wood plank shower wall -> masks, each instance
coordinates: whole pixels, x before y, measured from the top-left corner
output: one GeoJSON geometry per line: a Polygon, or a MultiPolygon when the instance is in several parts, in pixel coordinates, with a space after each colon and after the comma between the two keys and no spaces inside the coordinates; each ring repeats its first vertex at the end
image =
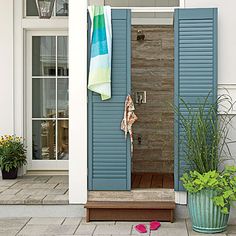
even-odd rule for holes
{"type": "Polygon", "coordinates": [[[169,173],[173,173],[174,153],[174,113],[169,103],[173,103],[174,95],[174,30],[173,26],[137,25],[139,26],[132,26],[132,94],[135,101],[135,91],[147,91],[147,104],[136,104],[136,113],[139,119],[133,126],[134,134],[134,150],[132,168],[134,172],[148,172],[169,173]],[[137,32],[140,28],[145,35],[145,41],[137,41],[137,32]],[[141,137],[141,145],[138,141],[139,136],[141,137]]]}

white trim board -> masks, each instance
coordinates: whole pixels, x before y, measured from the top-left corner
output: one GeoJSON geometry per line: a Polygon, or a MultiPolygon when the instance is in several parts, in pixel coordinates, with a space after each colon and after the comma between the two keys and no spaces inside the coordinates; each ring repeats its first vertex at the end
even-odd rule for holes
{"type": "Polygon", "coordinates": [[[77,203],[86,203],[87,199],[87,1],[70,0],[69,9],[70,14],[69,17],[69,63],[70,67],[69,100],[70,113],[69,115],[70,119],[69,124],[69,138],[70,142],[69,155],[70,156],[69,163],[69,202],[74,204],[77,203]]]}
{"type": "MultiPolygon", "coordinates": [[[[185,0],[179,0],[179,7],[136,7],[126,6],[128,5],[127,2],[123,6],[122,8],[122,6],[118,7],[112,7],[112,9],[131,9],[135,11],[138,10],[140,13],[140,10],[142,10],[141,12],[146,12],[151,11],[152,13],[154,9],[157,12],[163,12],[167,9],[180,8],[184,8],[185,6],[185,0]]],[[[91,5],[104,5],[105,3],[105,1],[103,0],[90,0],[91,5]]]]}
{"type": "Polygon", "coordinates": [[[172,12],[176,11],[174,10],[180,8],[185,8],[185,0],[179,0],[179,7],[132,7],[128,6],[120,7],[112,7],[112,9],[130,9],[132,13],[148,13],[148,12],[152,13],[156,12],[157,13],[172,12]]]}
{"type": "Polygon", "coordinates": [[[130,20],[132,21],[131,24],[134,25],[173,25],[173,18],[135,18],[135,17],[130,20]]]}
{"type": "Polygon", "coordinates": [[[131,10],[132,13],[169,13],[174,12],[174,10],[179,8],[181,7],[110,7],[113,9],[127,9],[131,10]]]}
{"type": "Polygon", "coordinates": [[[127,9],[131,10],[132,13],[172,13],[176,10],[174,9],[184,8],[184,6],[180,6],[182,7],[111,7],[111,9],[127,9]]]}
{"type": "Polygon", "coordinates": [[[68,19],[61,18],[57,19],[58,18],[39,20],[41,19],[35,18],[23,18],[25,19],[21,19],[21,22],[22,28],[29,30],[29,29],[34,30],[34,29],[45,30],[58,30],[56,29],[63,30],[68,30],[68,19]]]}
{"type": "Polygon", "coordinates": [[[176,204],[185,205],[187,204],[187,192],[183,191],[175,191],[175,202],[176,204]]]}
{"type": "Polygon", "coordinates": [[[16,0],[14,0],[14,133],[19,136],[24,136],[24,94],[24,49],[23,44],[24,46],[24,33],[21,27],[21,20],[23,16],[21,11],[18,9],[22,9],[23,6],[22,1],[16,0]],[[16,116],[17,113],[17,118],[16,116]]]}

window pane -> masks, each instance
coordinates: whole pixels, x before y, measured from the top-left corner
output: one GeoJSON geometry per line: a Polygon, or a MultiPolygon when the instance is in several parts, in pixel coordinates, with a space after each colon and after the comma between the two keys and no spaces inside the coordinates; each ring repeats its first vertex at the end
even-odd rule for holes
{"type": "Polygon", "coordinates": [[[61,118],[68,118],[68,112],[69,108],[68,97],[69,96],[68,89],[68,79],[58,79],[58,89],[57,87],[58,95],[58,117],[61,118]]]}
{"type": "Polygon", "coordinates": [[[68,0],[57,0],[56,7],[56,16],[68,16],[68,0]]]}
{"type": "Polygon", "coordinates": [[[54,160],[56,159],[55,150],[55,121],[33,121],[32,130],[32,141],[33,139],[32,148],[32,152],[33,160],[54,160]]]}
{"type": "Polygon", "coordinates": [[[69,158],[69,146],[68,135],[69,125],[68,120],[61,120],[59,121],[58,122],[58,160],[68,160],[69,158]]]}
{"type": "Polygon", "coordinates": [[[55,76],[56,74],[56,37],[54,36],[33,36],[32,43],[32,60],[33,58],[32,64],[32,68],[33,76],[55,76]]]}
{"type": "Polygon", "coordinates": [[[33,118],[51,118],[55,117],[56,113],[56,80],[54,79],[41,79],[36,78],[32,79],[32,114],[33,118]]]}
{"type": "Polygon", "coordinates": [[[68,63],[68,37],[66,36],[58,36],[57,52],[58,54],[58,76],[68,76],[69,72],[68,63]]]}
{"type": "Polygon", "coordinates": [[[38,16],[37,6],[36,5],[35,0],[26,0],[26,16],[38,16]]]}

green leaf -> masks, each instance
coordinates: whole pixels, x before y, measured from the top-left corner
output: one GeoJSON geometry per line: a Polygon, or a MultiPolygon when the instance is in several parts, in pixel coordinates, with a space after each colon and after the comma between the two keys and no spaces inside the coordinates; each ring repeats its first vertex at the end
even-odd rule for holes
{"type": "Polygon", "coordinates": [[[214,199],[215,202],[217,206],[219,206],[224,207],[225,203],[224,205],[224,200],[223,196],[216,196],[214,199]]]}
{"type": "Polygon", "coordinates": [[[227,207],[223,207],[221,210],[221,212],[225,214],[229,214],[228,208],[227,207]]]}
{"type": "Polygon", "coordinates": [[[233,191],[232,190],[228,190],[224,192],[223,195],[224,198],[229,198],[233,193],[233,191]]]}

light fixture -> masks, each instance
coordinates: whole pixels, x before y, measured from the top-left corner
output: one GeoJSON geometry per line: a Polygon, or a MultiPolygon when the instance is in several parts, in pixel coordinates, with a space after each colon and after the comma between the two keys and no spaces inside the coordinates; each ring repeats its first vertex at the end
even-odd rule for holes
{"type": "Polygon", "coordinates": [[[55,0],[35,0],[36,2],[38,12],[39,16],[39,18],[42,18],[47,19],[51,18],[54,6],[55,0]]]}

